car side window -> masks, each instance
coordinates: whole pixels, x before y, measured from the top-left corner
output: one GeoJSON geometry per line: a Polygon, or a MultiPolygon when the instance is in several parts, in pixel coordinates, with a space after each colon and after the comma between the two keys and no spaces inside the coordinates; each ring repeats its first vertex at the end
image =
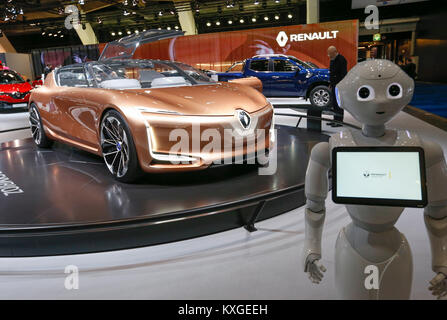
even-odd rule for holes
{"type": "Polygon", "coordinates": [[[294,64],[290,61],[285,59],[274,59],[273,64],[273,70],[276,72],[294,72],[298,70],[300,68],[294,64]]]}
{"type": "Polygon", "coordinates": [[[58,72],[58,80],[59,86],[78,87],[88,87],[88,83],[86,78],[85,73],[83,68],[72,68],[70,69],[63,69],[58,72]]]}
{"type": "Polygon", "coordinates": [[[252,60],[250,63],[250,69],[254,71],[263,72],[269,71],[268,70],[269,61],[267,59],[263,59],[261,60],[252,60]]]}

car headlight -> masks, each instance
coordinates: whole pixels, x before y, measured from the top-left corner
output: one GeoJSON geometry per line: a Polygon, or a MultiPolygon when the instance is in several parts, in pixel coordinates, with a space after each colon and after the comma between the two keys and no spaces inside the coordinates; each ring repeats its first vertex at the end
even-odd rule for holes
{"type": "Polygon", "coordinates": [[[275,141],[275,116],[274,114],[272,115],[271,126],[269,132],[271,144],[272,143],[276,142],[275,141]]]}
{"type": "Polygon", "coordinates": [[[158,109],[154,108],[144,107],[138,107],[137,110],[141,112],[153,113],[162,114],[183,115],[181,113],[174,111],[158,109]]]}

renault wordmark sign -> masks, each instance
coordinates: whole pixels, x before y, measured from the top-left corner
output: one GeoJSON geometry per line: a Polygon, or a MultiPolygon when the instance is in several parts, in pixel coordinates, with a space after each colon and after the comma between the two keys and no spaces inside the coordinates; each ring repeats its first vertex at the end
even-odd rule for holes
{"type": "Polygon", "coordinates": [[[280,47],[284,47],[288,42],[294,42],[309,41],[316,40],[337,39],[338,30],[333,31],[328,31],[308,33],[304,33],[288,34],[284,31],[280,31],[275,39],[280,47]]]}

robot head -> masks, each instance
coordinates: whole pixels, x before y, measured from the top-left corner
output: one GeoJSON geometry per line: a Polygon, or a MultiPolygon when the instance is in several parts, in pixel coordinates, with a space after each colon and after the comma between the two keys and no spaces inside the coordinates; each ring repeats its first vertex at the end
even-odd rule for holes
{"type": "Polygon", "coordinates": [[[350,70],[346,76],[336,87],[336,96],[339,106],[351,113],[353,117],[363,124],[375,126],[382,125],[389,121],[411,101],[414,90],[414,81],[398,66],[391,61],[378,59],[376,60],[368,60],[360,63],[350,70]]]}

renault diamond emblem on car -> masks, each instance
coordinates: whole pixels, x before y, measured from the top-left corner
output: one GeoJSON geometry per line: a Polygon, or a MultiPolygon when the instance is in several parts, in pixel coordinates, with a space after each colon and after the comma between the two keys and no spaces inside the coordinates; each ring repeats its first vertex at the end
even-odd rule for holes
{"type": "Polygon", "coordinates": [[[241,124],[244,129],[247,129],[250,125],[251,120],[250,117],[246,111],[242,110],[238,110],[238,118],[241,124]]]}

